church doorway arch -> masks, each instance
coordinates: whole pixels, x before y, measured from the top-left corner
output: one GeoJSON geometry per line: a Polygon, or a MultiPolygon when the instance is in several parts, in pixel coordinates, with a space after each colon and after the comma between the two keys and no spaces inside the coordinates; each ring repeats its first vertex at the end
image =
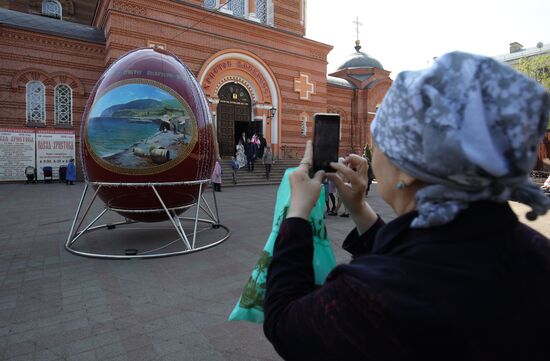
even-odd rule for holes
{"type": "Polygon", "coordinates": [[[268,144],[271,144],[273,153],[278,155],[281,132],[281,119],[280,115],[283,107],[281,103],[281,93],[274,73],[264,61],[256,55],[243,49],[224,49],[207,59],[199,72],[197,77],[210,103],[210,110],[215,116],[217,126],[219,122],[219,93],[222,87],[230,83],[237,83],[245,88],[251,99],[251,115],[252,121],[249,126],[262,132],[268,144]]]}
{"type": "Polygon", "coordinates": [[[217,117],[218,121],[217,128],[217,133],[220,156],[226,157],[235,155],[235,147],[238,141],[242,137],[242,133],[245,133],[247,138],[251,138],[252,134],[261,132],[261,122],[254,122],[251,116],[252,110],[251,98],[246,88],[240,84],[234,82],[223,85],[220,89],[218,93],[219,102],[217,106],[217,117]]]}

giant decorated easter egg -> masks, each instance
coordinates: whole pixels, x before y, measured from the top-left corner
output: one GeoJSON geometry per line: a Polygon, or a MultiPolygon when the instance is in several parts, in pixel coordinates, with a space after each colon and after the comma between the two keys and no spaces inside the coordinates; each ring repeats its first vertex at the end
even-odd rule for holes
{"type": "Polygon", "coordinates": [[[162,49],[142,48],[127,53],[110,66],[100,78],[90,96],[83,117],[80,146],[85,178],[97,189],[100,183],[109,184],[100,186],[98,195],[109,207],[127,218],[140,221],[159,221],[167,219],[163,206],[152,187],[135,186],[148,183],[159,183],[155,188],[166,207],[180,213],[187,206],[195,203],[200,195],[198,185],[180,183],[209,179],[214,165],[214,137],[210,112],[202,89],[191,71],[173,54],[162,49]]]}

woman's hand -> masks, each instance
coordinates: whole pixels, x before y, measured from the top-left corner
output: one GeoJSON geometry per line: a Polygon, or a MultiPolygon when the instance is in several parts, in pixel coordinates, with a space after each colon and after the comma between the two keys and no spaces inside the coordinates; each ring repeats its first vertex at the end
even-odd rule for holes
{"type": "Polygon", "coordinates": [[[339,195],[347,209],[351,212],[356,212],[363,206],[368,182],[368,169],[369,165],[367,160],[355,154],[351,154],[341,162],[332,162],[330,166],[338,172],[336,173],[328,173],[327,177],[334,183],[338,190],[339,195]],[[346,179],[349,183],[345,183],[346,179]]]}
{"type": "Polygon", "coordinates": [[[325,175],[324,171],[318,171],[313,178],[309,178],[309,170],[312,165],[312,145],[311,141],[307,141],[306,148],[304,156],[298,168],[290,174],[289,178],[291,187],[291,195],[290,206],[287,214],[287,218],[294,217],[302,218],[308,220],[312,210],[318,200],[320,193],[323,179],[325,175]]]}
{"type": "Polygon", "coordinates": [[[368,172],[369,164],[366,159],[355,154],[351,154],[341,162],[336,163],[332,161],[331,166],[338,173],[328,173],[327,176],[334,184],[337,187],[339,195],[357,227],[359,234],[363,233],[371,227],[377,220],[377,215],[365,201],[365,196],[368,183],[368,172]],[[343,178],[347,179],[349,183],[345,183],[343,178]]]}

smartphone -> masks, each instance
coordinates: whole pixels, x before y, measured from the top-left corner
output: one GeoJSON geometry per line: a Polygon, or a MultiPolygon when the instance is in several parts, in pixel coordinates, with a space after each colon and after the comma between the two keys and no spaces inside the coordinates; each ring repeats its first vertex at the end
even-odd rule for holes
{"type": "Polygon", "coordinates": [[[327,172],[336,172],[330,165],[330,162],[337,162],[338,160],[339,143],[340,135],[340,114],[324,113],[315,113],[314,118],[313,156],[313,172],[320,170],[324,170],[327,172]]]}

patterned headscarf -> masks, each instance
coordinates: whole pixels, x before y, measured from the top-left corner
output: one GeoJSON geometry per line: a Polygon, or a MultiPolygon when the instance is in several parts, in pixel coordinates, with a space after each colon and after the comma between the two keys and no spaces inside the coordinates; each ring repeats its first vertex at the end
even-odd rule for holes
{"type": "Polygon", "coordinates": [[[532,80],[520,74],[508,66],[490,58],[461,52],[453,52],[440,57],[431,68],[420,71],[407,71],[399,74],[386,96],[370,128],[377,147],[402,171],[427,184],[416,193],[416,205],[419,215],[412,221],[411,228],[422,228],[444,224],[453,220],[460,211],[467,208],[470,202],[485,200],[500,202],[512,200],[521,202],[531,206],[530,218],[545,214],[550,207],[550,198],[546,197],[530,179],[529,174],[535,161],[539,144],[547,126],[550,107],[550,101],[547,91],[532,80]]]}

